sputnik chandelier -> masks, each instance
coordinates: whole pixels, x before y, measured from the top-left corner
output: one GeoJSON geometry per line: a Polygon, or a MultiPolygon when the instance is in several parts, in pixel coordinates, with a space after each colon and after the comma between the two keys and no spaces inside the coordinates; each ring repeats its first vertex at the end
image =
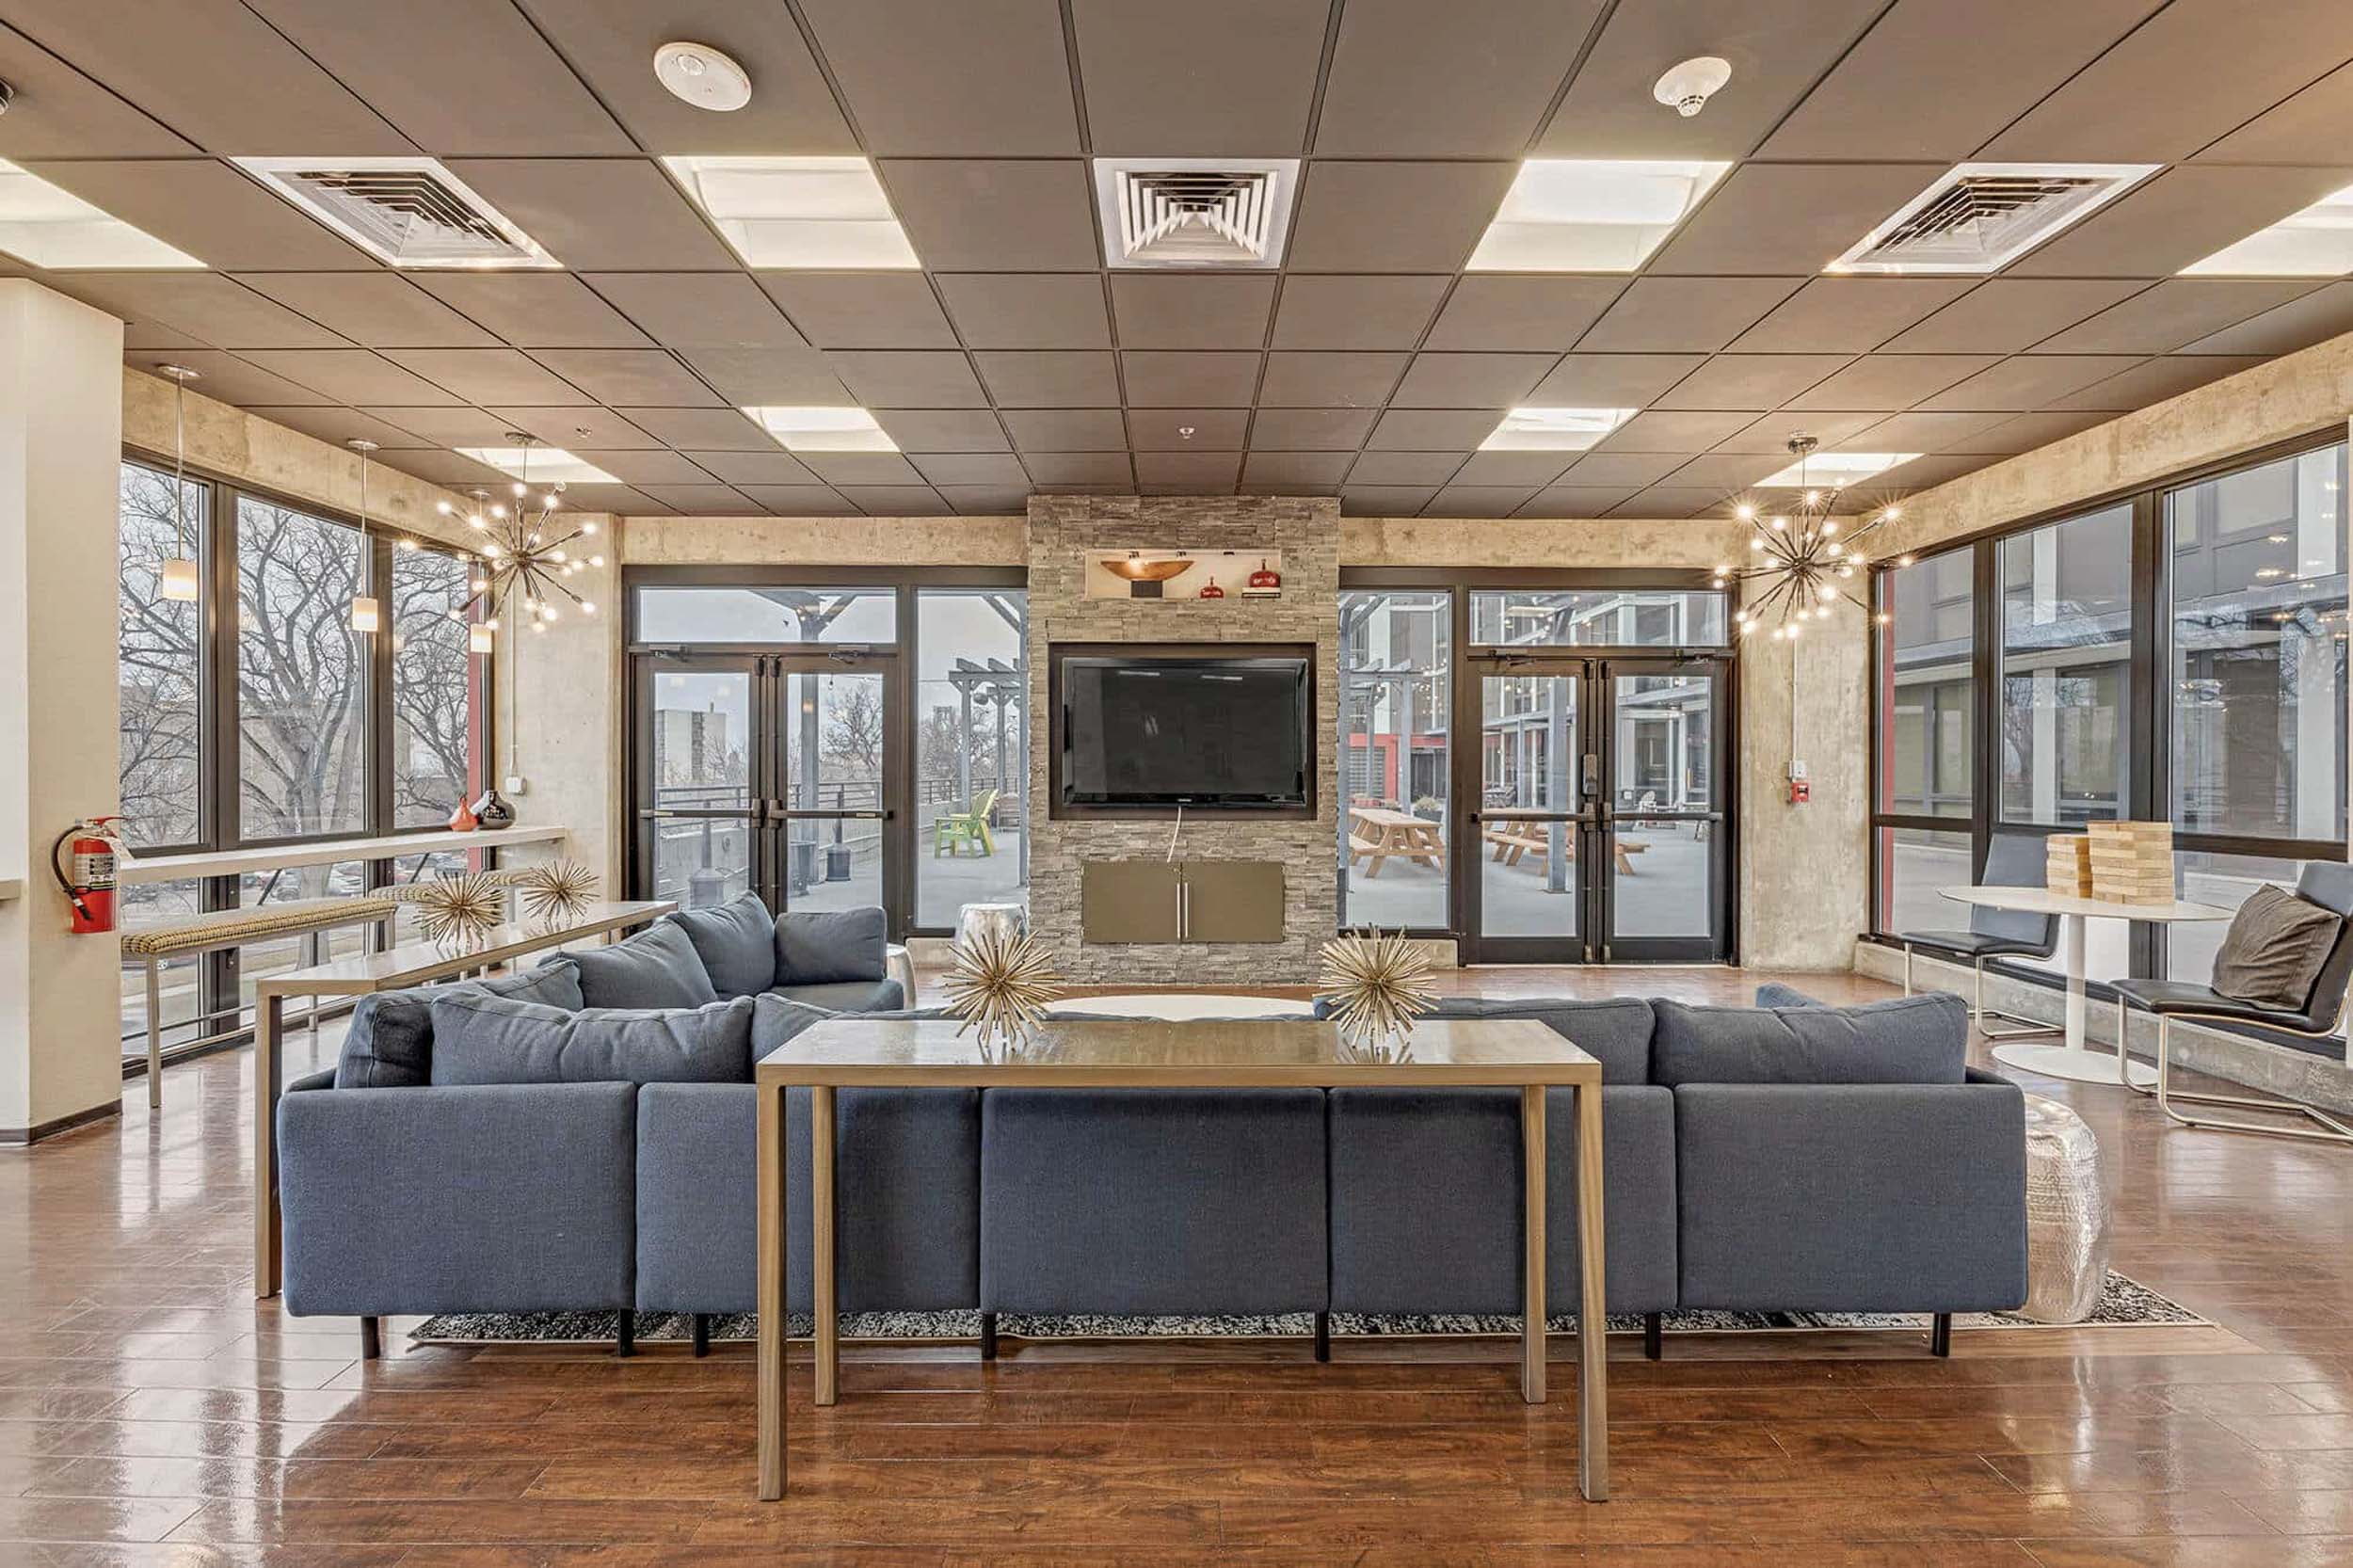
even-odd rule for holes
{"type": "Polygon", "coordinates": [[[1826,617],[1840,598],[1869,613],[1867,604],[1843,584],[1867,573],[1871,563],[1859,545],[1862,539],[1901,513],[1892,504],[1842,538],[1840,521],[1833,514],[1841,492],[1835,487],[1817,488],[1807,485],[1804,464],[1820,442],[1812,435],[1790,437],[1786,448],[1798,458],[1800,504],[1790,512],[1760,518],[1754,506],[1744,503],[1736,508],[1736,518],[1752,525],[1749,566],[1718,565],[1713,575],[1713,586],[1760,582],[1768,584],[1754,601],[1734,611],[1734,622],[1744,637],[1769,624],[1772,640],[1795,640],[1806,622],[1826,617]]]}
{"type": "MultiPolygon", "coordinates": [[[[478,566],[471,584],[475,601],[493,614],[481,625],[495,634],[503,604],[514,606],[534,632],[542,632],[562,615],[558,596],[584,616],[594,616],[596,604],[572,591],[564,580],[605,562],[602,554],[577,555],[570,548],[576,540],[597,534],[598,523],[585,518],[575,525],[556,516],[565,486],[554,482],[535,494],[528,479],[533,438],[521,432],[506,433],[521,449],[510,504],[492,502],[488,490],[473,491],[475,505],[464,520],[483,536],[473,548],[478,566]]],[[[457,509],[445,501],[437,507],[443,515],[456,515],[457,509]]]]}

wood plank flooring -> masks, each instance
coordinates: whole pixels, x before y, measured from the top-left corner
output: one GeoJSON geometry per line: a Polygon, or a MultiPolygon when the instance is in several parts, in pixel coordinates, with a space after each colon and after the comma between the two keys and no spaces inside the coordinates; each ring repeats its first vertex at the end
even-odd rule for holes
{"type": "MultiPolygon", "coordinates": [[[[1948,1363],[1907,1338],[1860,1335],[1673,1339],[1663,1365],[1612,1344],[1614,1502],[1587,1506],[1576,1495],[1574,1340],[1556,1339],[1553,1403],[1519,1402],[1513,1340],[1348,1344],[1317,1367],[1301,1345],[1018,1346],[986,1368],[966,1348],[848,1352],[843,1403],[817,1412],[795,1376],[790,1501],[752,1503],[752,1362],[741,1349],[698,1363],[665,1346],[621,1362],[600,1351],[410,1349],[388,1324],[388,1358],[363,1367],[350,1320],[294,1320],[249,1298],[248,1053],[173,1068],[156,1123],[136,1084],[121,1121],[1,1157],[0,1563],[56,1568],[724,1568],[742,1563],[1092,1568],[1099,1564],[1631,1564],[1642,1568],[2353,1568],[2353,1159],[2342,1151],[2163,1128],[2150,1104],[2114,1088],[2029,1082],[2079,1107],[2100,1133],[2116,1193],[2116,1266],[2212,1318],[2213,1329],[1959,1332],[1948,1363]]],[[[1653,994],[1741,1001],[1766,975],[1718,970],[1480,970],[1446,976],[1447,989],[1489,994],[1653,994]]],[[[1859,977],[1788,977],[1831,1000],[1889,994],[1859,977]]]]}

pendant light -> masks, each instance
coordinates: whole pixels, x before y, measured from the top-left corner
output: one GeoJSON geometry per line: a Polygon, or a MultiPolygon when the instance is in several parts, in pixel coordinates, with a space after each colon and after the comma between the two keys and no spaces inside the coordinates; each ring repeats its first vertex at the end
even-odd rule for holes
{"type": "MultiPolygon", "coordinates": [[[[370,569],[370,558],[367,547],[367,485],[370,456],[380,443],[355,437],[344,443],[360,456],[360,568],[363,579],[370,569]]],[[[363,592],[356,594],[351,602],[350,623],[353,632],[362,633],[375,633],[379,630],[381,621],[379,601],[374,597],[363,592]]]]}
{"type": "Polygon", "coordinates": [[[162,563],[159,593],[164,600],[196,603],[200,598],[200,568],[191,545],[185,511],[184,452],[184,390],[187,382],[200,377],[199,372],[174,363],[156,366],[158,373],[175,382],[175,427],[173,493],[175,509],[175,555],[162,563]]]}

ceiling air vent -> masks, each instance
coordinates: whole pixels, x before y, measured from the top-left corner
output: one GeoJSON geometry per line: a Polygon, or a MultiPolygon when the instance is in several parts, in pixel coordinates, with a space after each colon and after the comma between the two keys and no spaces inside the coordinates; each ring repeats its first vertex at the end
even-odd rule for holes
{"type": "Polygon", "coordinates": [[[1982,273],[1994,271],[2073,224],[2155,170],[2151,165],[2065,165],[1967,164],[1957,166],[1828,267],[1829,272],[1933,273],[1982,273]]]}
{"type": "Polygon", "coordinates": [[[1097,159],[1095,168],[1107,257],[1112,267],[1273,268],[1280,265],[1297,179],[1298,160],[1256,163],[1213,159],[1097,159]]]}
{"type": "Polygon", "coordinates": [[[334,231],[393,266],[423,268],[558,267],[562,264],[521,230],[435,160],[422,157],[313,159],[274,157],[236,159],[238,165],[334,231]]]}

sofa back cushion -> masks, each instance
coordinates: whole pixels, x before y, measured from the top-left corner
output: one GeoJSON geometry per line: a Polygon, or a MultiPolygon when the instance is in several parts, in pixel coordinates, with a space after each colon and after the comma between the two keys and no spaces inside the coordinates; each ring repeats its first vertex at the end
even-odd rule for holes
{"type": "Polygon", "coordinates": [[[754,999],[750,1048],[754,1063],[824,1019],[844,1016],[838,1011],[764,993],[754,999]]]}
{"type": "Polygon", "coordinates": [[[786,911],[775,920],[776,963],[773,985],[796,985],[884,979],[886,972],[887,924],[884,910],[878,905],[833,911],[786,911]]]}
{"type": "Polygon", "coordinates": [[[617,944],[563,952],[547,960],[543,967],[572,969],[586,1007],[601,1009],[696,1009],[720,999],[708,970],[683,929],[664,921],[617,944]]]}
{"type": "Polygon", "coordinates": [[[1650,1081],[1655,1017],[1652,1003],[1646,999],[1625,998],[1603,1000],[1444,998],[1433,1011],[1433,1016],[1498,1019],[1529,1018],[1538,1020],[1601,1061],[1605,1084],[1635,1084],[1650,1081]]]}
{"type": "Polygon", "coordinates": [[[758,994],[776,983],[777,959],[774,920],[756,892],[747,891],[728,903],[714,907],[676,911],[664,919],[683,932],[702,963],[719,999],[758,994]]]}
{"type": "Polygon", "coordinates": [[[433,1035],[429,1006],[434,997],[462,992],[511,998],[566,1010],[580,1010],[584,1001],[573,971],[542,967],[475,982],[380,993],[361,998],[354,1008],[335,1072],[335,1088],[424,1087],[432,1082],[433,1035]]]}
{"type": "Polygon", "coordinates": [[[754,1005],[750,999],[734,999],[692,1009],[564,1011],[527,1002],[477,995],[436,997],[432,1008],[435,1041],[432,1081],[435,1086],[561,1082],[749,1081],[751,1074],[751,1028],[754,1005]]]}
{"type": "Polygon", "coordinates": [[[1657,1023],[1653,1044],[1652,1080],[1671,1087],[1689,1083],[1851,1084],[1858,1083],[1956,1084],[1963,1081],[1968,1014],[1961,998],[1941,992],[1843,1008],[1810,1006],[1769,1008],[1704,1007],[1663,999],[1654,1001],[1657,1023]]]}

